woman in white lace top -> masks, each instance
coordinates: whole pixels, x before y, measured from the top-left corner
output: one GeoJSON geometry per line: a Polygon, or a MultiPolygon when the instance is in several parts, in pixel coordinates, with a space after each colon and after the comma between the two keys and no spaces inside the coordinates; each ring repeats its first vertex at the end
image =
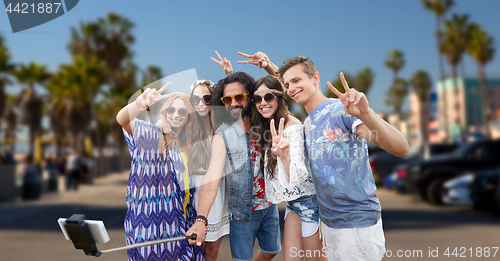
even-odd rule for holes
{"type": "MultiPolygon", "coordinates": [[[[264,156],[264,160],[261,166],[265,175],[265,188],[267,200],[275,204],[286,201],[284,240],[285,260],[303,260],[297,253],[302,250],[305,254],[309,249],[311,253],[321,253],[313,250],[322,250],[322,245],[319,235],[319,220],[315,189],[305,149],[302,123],[289,112],[284,95],[284,88],[280,81],[274,76],[268,75],[257,80],[256,85],[257,89],[253,95],[252,118],[251,124],[256,135],[260,135],[264,156]]],[[[319,255],[305,258],[308,260],[327,260],[319,255]]]]}

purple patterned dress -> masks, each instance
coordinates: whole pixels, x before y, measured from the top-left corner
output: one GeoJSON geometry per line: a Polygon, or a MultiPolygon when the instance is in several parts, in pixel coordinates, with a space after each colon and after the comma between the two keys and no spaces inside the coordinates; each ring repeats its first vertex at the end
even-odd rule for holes
{"type": "MultiPolygon", "coordinates": [[[[192,226],[196,211],[194,203],[194,188],[190,189],[188,194],[184,189],[184,181],[182,173],[185,169],[180,153],[178,149],[168,150],[164,154],[159,150],[160,139],[163,139],[160,129],[153,124],[136,119],[133,137],[124,130],[125,137],[132,160],[127,189],[126,199],[127,211],[124,224],[127,245],[175,237],[184,236],[187,230],[192,226]]],[[[129,261],[146,260],[204,260],[201,247],[189,245],[187,240],[155,245],[128,250],[128,257],[129,261]]]]}

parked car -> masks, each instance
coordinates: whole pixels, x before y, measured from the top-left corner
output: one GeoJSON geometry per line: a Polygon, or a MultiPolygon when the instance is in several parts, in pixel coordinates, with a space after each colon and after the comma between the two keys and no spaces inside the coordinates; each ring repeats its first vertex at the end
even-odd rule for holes
{"type": "MultiPolygon", "coordinates": [[[[384,185],[385,181],[392,181],[387,179],[394,173],[395,167],[403,165],[413,160],[420,159],[428,159],[435,156],[440,155],[447,154],[452,152],[459,146],[455,144],[426,144],[425,146],[417,147],[412,147],[410,151],[410,155],[404,158],[396,157],[383,150],[372,150],[376,151],[374,155],[370,154],[370,164],[372,168],[373,175],[377,185],[384,185]]],[[[404,177],[400,177],[399,182],[403,182],[404,177]]],[[[403,167],[398,167],[399,172],[403,167]]],[[[400,191],[404,190],[404,188],[400,187],[400,191]]]]}
{"type": "Polygon", "coordinates": [[[500,169],[496,170],[478,173],[475,175],[470,187],[471,195],[471,199],[475,210],[476,209],[483,209],[490,210],[496,213],[500,213],[500,205],[497,196],[499,186],[500,178],[500,169]]]}
{"type": "Polygon", "coordinates": [[[497,186],[497,189],[495,190],[494,197],[494,201],[496,202],[497,206],[500,206],[500,180],[497,186]]]}
{"type": "Polygon", "coordinates": [[[490,170],[500,167],[500,160],[497,159],[500,154],[500,140],[480,140],[469,143],[464,143],[451,154],[434,157],[428,160],[417,160],[409,162],[407,166],[407,176],[405,182],[405,186],[409,191],[419,193],[422,198],[432,203],[438,204],[442,204],[442,196],[443,184],[448,180],[466,173],[490,170]]]}
{"type": "Polygon", "coordinates": [[[470,187],[474,179],[474,174],[467,174],[451,179],[443,184],[443,196],[442,200],[444,204],[449,205],[473,206],[473,202],[471,199],[470,187]]]}
{"type": "Polygon", "coordinates": [[[375,181],[377,185],[384,185],[386,177],[390,174],[395,166],[402,164],[408,160],[408,158],[416,158],[416,154],[411,155],[406,158],[397,157],[383,150],[378,152],[374,155],[370,155],[369,158],[370,164],[375,181]]]}

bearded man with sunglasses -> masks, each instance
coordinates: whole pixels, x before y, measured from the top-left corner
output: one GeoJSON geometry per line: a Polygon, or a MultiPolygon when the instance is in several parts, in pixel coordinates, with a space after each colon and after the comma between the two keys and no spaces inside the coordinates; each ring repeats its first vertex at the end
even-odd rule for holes
{"type": "Polygon", "coordinates": [[[281,249],[278,207],[266,200],[263,173],[259,169],[262,150],[259,143],[259,139],[251,129],[250,122],[250,109],[249,102],[255,90],[255,80],[247,74],[242,72],[237,72],[219,81],[213,93],[211,107],[214,112],[216,124],[221,124],[217,129],[213,138],[211,149],[211,159],[209,168],[203,179],[202,185],[200,190],[198,216],[195,223],[186,234],[198,234],[197,240],[189,240],[190,244],[200,245],[204,241],[206,228],[206,218],[214,201],[222,174],[224,174],[228,199],[228,207],[230,214],[230,241],[231,253],[234,260],[252,260],[255,237],[259,242],[259,250],[254,260],[271,260],[281,249]]]}

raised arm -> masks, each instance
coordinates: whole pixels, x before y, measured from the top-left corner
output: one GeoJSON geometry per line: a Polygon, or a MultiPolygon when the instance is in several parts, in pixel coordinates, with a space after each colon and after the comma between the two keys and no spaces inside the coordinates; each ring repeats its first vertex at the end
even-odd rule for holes
{"type": "Polygon", "coordinates": [[[271,150],[274,155],[281,161],[284,168],[289,177],[290,156],[289,152],[290,144],[289,140],[283,137],[284,125],[284,118],[281,118],[279,124],[278,128],[278,132],[276,131],[274,119],[270,120],[270,128],[272,139],[272,145],[271,150]]]}
{"type": "Polygon", "coordinates": [[[119,111],[116,117],[117,122],[130,134],[133,135],[133,131],[135,127],[135,119],[140,112],[144,110],[148,107],[161,100],[171,97],[175,93],[163,95],[160,94],[172,83],[168,81],[168,83],[158,90],[154,89],[147,88],[142,94],[137,97],[135,101],[129,104],[123,108],[119,111]]]}
{"type": "Polygon", "coordinates": [[[226,59],[226,57],[222,58],[216,50],[215,52],[220,60],[220,61],[212,57],[210,57],[213,61],[220,65],[226,75],[232,74],[233,72],[232,66],[229,60],[226,59]]]}
{"type": "Polygon", "coordinates": [[[288,176],[288,179],[284,178],[280,179],[282,181],[281,185],[285,187],[296,186],[307,179],[309,176],[309,170],[307,166],[308,162],[306,162],[306,153],[304,143],[304,139],[303,126],[299,123],[291,126],[296,126],[292,129],[287,131],[287,136],[290,143],[289,156],[289,163],[288,172],[284,173],[286,168],[280,158],[278,158],[278,175],[282,177],[286,175],[288,176]],[[282,182],[288,180],[288,183],[282,182]]]}
{"type": "MultiPolygon", "coordinates": [[[[209,167],[203,178],[199,196],[198,209],[198,214],[207,217],[214,202],[217,195],[220,180],[227,154],[223,138],[219,135],[214,135],[211,147],[211,159],[209,167]]],[[[186,235],[197,234],[197,240],[189,240],[189,244],[193,245],[196,244],[200,246],[205,239],[205,234],[206,228],[204,223],[200,222],[195,222],[193,226],[186,232],[186,235]]]]}
{"type": "Polygon", "coordinates": [[[391,154],[398,157],[405,157],[409,155],[410,148],[408,142],[401,132],[400,132],[377,115],[369,106],[366,96],[362,93],[350,88],[349,87],[344,77],[343,73],[340,73],[340,77],[346,93],[341,93],[329,82],[327,82],[328,86],[334,94],[336,94],[342,102],[347,113],[361,120],[364,123],[357,126],[356,133],[365,139],[379,146],[391,154]]]}
{"type": "Polygon", "coordinates": [[[159,119],[155,125],[159,127],[163,134],[169,135],[170,136],[174,136],[175,134],[175,132],[173,131],[171,126],[168,121],[164,121],[162,117],[161,119],[159,119]]]}
{"type": "Polygon", "coordinates": [[[237,53],[245,58],[249,58],[249,60],[241,61],[237,61],[237,63],[242,64],[253,64],[259,67],[260,68],[264,68],[269,75],[277,75],[278,67],[270,61],[269,57],[264,53],[262,52],[258,52],[252,55],[249,55],[245,53],[239,52],[237,53]]]}

